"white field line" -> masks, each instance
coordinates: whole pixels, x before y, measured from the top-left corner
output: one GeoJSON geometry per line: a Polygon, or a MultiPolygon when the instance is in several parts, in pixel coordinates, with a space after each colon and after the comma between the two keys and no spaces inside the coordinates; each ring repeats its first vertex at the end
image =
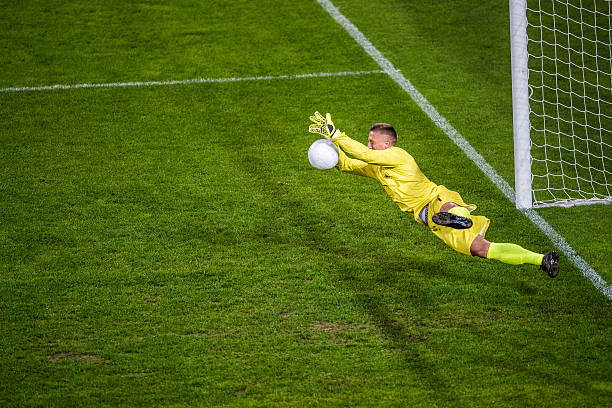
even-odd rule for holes
{"type": "MultiPolygon", "coordinates": [[[[485,174],[502,192],[511,202],[515,203],[515,193],[513,189],[495,170],[468,142],[458,131],[451,126],[448,122],[404,76],[377,49],[329,0],[317,0],[330,16],[348,32],[351,36],[401,88],[405,90],[417,104],[437,126],[441,128],[446,134],[485,174]]],[[[592,283],[600,291],[608,298],[612,300],[612,286],[607,284],[585,260],[577,254],[561,235],[540,216],[535,210],[521,210],[552,242],[592,283]]]]}
{"type": "Polygon", "coordinates": [[[66,85],[53,85],[33,87],[21,87],[1,88],[0,92],[19,92],[36,91],[59,90],[85,88],[102,88],[142,86],[162,86],[188,84],[213,83],[221,83],[245,81],[259,81],[285,79],[314,78],[342,76],[351,76],[384,73],[384,71],[378,70],[370,71],[353,71],[325,73],[316,73],[292,75],[266,76],[246,77],[224,78],[201,78],[182,80],[159,81],[137,82],[98,83],[90,83],[66,85]]]}

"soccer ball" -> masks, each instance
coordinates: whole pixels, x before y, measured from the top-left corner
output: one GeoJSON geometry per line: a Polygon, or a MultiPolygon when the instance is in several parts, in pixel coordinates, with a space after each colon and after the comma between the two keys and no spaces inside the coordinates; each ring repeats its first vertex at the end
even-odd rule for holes
{"type": "Polygon", "coordinates": [[[334,142],[328,139],[318,139],[310,147],[308,151],[308,160],[313,167],[320,170],[326,170],[335,167],[338,162],[339,157],[338,153],[338,149],[334,142]]]}

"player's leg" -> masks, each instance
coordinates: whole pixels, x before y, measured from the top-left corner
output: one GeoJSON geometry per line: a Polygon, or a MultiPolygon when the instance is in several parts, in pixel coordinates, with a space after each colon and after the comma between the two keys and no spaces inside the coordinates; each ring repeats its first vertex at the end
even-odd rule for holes
{"type": "Polygon", "coordinates": [[[538,265],[543,270],[552,278],[556,277],[558,273],[558,256],[555,251],[551,251],[544,255],[527,250],[518,245],[510,243],[495,243],[487,241],[480,235],[475,238],[470,247],[472,255],[490,259],[495,259],[505,263],[514,265],[523,264],[531,264],[538,265]]]}

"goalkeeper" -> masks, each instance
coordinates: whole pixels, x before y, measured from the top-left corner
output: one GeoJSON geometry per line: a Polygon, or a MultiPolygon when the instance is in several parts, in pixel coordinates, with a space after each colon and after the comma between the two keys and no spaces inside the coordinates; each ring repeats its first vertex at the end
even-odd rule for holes
{"type": "Polygon", "coordinates": [[[483,258],[495,259],[508,264],[536,264],[552,278],[558,275],[558,254],[553,250],[544,255],[532,252],[512,243],[496,243],[487,241],[484,237],[490,223],[489,219],[483,216],[470,215],[477,207],[472,204],[466,204],[459,194],[429,180],[420,170],[413,157],[404,150],[396,146],[398,134],[390,124],[376,123],[370,127],[367,147],[335,128],[329,113],[324,117],[316,111],[310,118],[314,123],[309,128],[310,132],[332,139],[339,148],[339,160],[336,167],[342,171],[375,179],[381,183],[387,193],[402,210],[413,215],[417,222],[426,226],[449,246],[458,252],[483,258]]]}

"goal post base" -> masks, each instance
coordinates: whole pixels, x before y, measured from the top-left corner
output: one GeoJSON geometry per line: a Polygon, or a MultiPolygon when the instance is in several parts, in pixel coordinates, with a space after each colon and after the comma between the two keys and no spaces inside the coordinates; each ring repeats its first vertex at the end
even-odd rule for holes
{"type": "Polygon", "coordinates": [[[560,207],[568,207],[584,205],[605,204],[612,204],[612,198],[608,198],[606,199],[591,199],[569,200],[565,200],[557,201],[550,203],[540,203],[532,206],[534,208],[560,207]]]}

